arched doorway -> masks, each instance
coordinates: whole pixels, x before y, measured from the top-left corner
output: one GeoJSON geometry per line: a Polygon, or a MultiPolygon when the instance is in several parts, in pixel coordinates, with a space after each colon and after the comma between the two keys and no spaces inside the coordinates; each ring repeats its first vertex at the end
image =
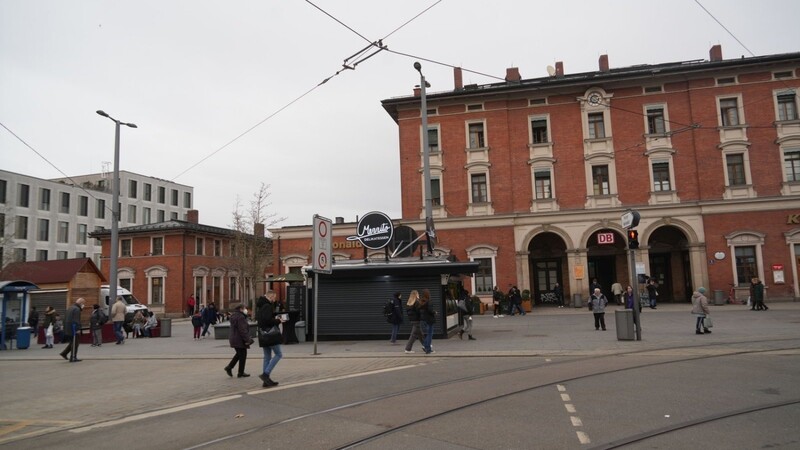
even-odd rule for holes
{"type": "Polygon", "coordinates": [[[648,239],[650,276],[655,279],[658,285],[658,302],[689,302],[693,291],[692,286],[691,265],[688,239],[682,230],[674,226],[667,225],[660,227],[653,231],[648,239]]]}
{"type": "Polygon", "coordinates": [[[563,298],[568,298],[568,293],[564,288],[564,271],[568,268],[567,260],[566,245],[564,241],[557,233],[545,232],[535,236],[528,245],[530,265],[531,293],[534,304],[556,305],[558,303],[553,290],[557,282],[562,288],[563,298]]]}
{"type": "MultiPolygon", "coordinates": [[[[626,285],[629,277],[628,262],[626,255],[626,239],[621,233],[612,229],[600,229],[591,234],[586,244],[587,248],[587,272],[589,286],[596,280],[600,284],[602,292],[610,299],[614,299],[610,287],[616,282],[626,285]]],[[[587,291],[581,294],[587,297],[591,294],[587,291]]]]}

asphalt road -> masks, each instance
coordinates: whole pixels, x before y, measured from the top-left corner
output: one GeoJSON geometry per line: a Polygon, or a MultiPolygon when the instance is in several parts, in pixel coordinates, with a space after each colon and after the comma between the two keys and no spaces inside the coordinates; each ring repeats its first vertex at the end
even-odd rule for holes
{"type": "Polygon", "coordinates": [[[284,347],[285,358],[276,369],[277,388],[262,389],[256,375],[261,364],[259,349],[252,351],[248,367],[253,376],[245,379],[228,378],[221,369],[233,353],[222,340],[191,341],[187,325],[174,324],[173,338],[132,340],[122,346],[81,347],[83,363],[68,364],[50,350],[0,351],[0,380],[5,388],[0,409],[0,446],[11,448],[148,448],[171,449],[252,447],[276,449],[391,448],[447,449],[616,448],[800,448],[800,394],[800,304],[774,304],[768,313],[752,312],[734,306],[716,307],[714,334],[694,336],[686,305],[667,305],[643,315],[643,342],[616,341],[611,312],[608,332],[594,332],[589,313],[571,310],[543,310],[524,317],[494,319],[490,316],[476,317],[475,333],[479,341],[434,340],[435,355],[407,354],[383,341],[320,343],[320,355],[310,355],[311,343],[284,347]]]}

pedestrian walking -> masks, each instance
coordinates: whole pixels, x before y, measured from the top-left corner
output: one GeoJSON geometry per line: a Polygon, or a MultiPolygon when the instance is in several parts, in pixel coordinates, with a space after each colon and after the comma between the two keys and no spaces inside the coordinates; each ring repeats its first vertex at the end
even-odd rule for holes
{"type": "Polygon", "coordinates": [[[78,298],[72,306],[67,311],[65,319],[65,325],[69,338],[69,343],[65,349],[60,354],[61,357],[70,362],[80,362],[81,360],[77,358],[77,354],[79,343],[79,333],[81,329],[81,312],[85,303],[85,298],[78,298]]]}
{"type": "Polygon", "coordinates": [[[472,335],[472,327],[473,303],[468,291],[466,291],[462,286],[460,297],[457,303],[462,326],[458,333],[461,340],[464,334],[468,334],[468,340],[477,340],[472,335]]]}
{"type": "Polygon", "coordinates": [[[750,290],[751,298],[751,310],[768,310],[769,308],[765,305],[764,300],[764,286],[762,282],[756,277],[752,278],[750,290]]]}
{"type": "Polygon", "coordinates": [[[400,327],[403,322],[401,295],[400,291],[394,293],[394,294],[390,301],[391,303],[391,310],[388,316],[386,316],[387,322],[391,324],[391,332],[390,343],[394,345],[396,342],[400,327]]]}
{"type": "Polygon", "coordinates": [[[590,298],[590,309],[594,316],[594,321],[595,329],[598,330],[602,329],[604,331],[606,330],[606,326],[604,317],[605,315],[605,308],[608,303],[608,301],[604,294],[601,292],[600,288],[595,288],[594,292],[590,298]]]}
{"type": "Polygon", "coordinates": [[[423,349],[426,354],[434,353],[432,346],[432,340],[435,322],[436,322],[436,314],[432,307],[430,297],[430,293],[428,289],[424,289],[420,296],[420,318],[424,328],[424,334],[423,349]]]}
{"type": "Polygon", "coordinates": [[[704,294],[707,290],[703,287],[699,287],[692,295],[692,309],[691,313],[696,317],[696,334],[700,334],[711,333],[711,331],[706,327],[705,320],[708,315],[709,317],[710,311],[708,305],[708,301],[704,294]]]}
{"type": "Polygon", "coordinates": [[[107,322],[108,318],[98,304],[94,304],[92,313],[90,317],[90,330],[92,334],[92,347],[102,346],[102,326],[107,322]]]}
{"type": "Polygon", "coordinates": [[[201,313],[200,311],[196,311],[191,317],[191,324],[193,327],[193,339],[198,341],[201,337],[201,332],[203,323],[201,313]]]}
{"type": "MultiPolygon", "coordinates": [[[[265,333],[273,327],[281,324],[282,320],[275,313],[276,300],[277,296],[273,290],[269,290],[266,294],[258,299],[256,305],[257,308],[256,313],[258,326],[262,333],[265,333]]],[[[279,340],[276,344],[263,346],[259,343],[262,349],[263,355],[263,365],[260,377],[262,381],[262,387],[267,388],[278,385],[278,382],[272,379],[271,375],[276,365],[282,358],[282,350],[279,340]]]]}
{"type": "Polygon", "coordinates": [[[238,365],[237,378],[249,377],[245,370],[248,349],[254,340],[250,337],[247,315],[247,310],[242,303],[236,303],[231,306],[233,309],[230,320],[229,341],[230,347],[235,350],[235,354],[229,363],[224,369],[229,377],[233,377],[232,370],[238,365]]]}
{"type": "MultiPolygon", "coordinates": [[[[630,309],[633,310],[634,304],[634,292],[632,286],[628,286],[623,294],[623,298],[626,309],[630,309]]],[[[634,325],[638,328],[638,322],[636,318],[637,316],[635,313],[633,317],[634,319],[634,325]]],[[[639,311],[641,314],[641,303],[639,306],[639,311]]]]}
{"type": "Polygon", "coordinates": [[[564,303],[563,290],[561,286],[558,282],[556,282],[553,287],[553,293],[556,297],[556,301],[559,306],[559,308],[563,308],[565,305],[564,303]]]}
{"type": "Polygon", "coordinates": [[[417,339],[424,346],[425,338],[420,327],[421,317],[419,295],[418,290],[412,290],[406,304],[406,312],[411,325],[411,333],[405,347],[405,353],[409,354],[414,353],[413,348],[414,343],[417,339]]]}
{"type": "Polygon", "coordinates": [[[216,324],[217,318],[217,311],[214,303],[210,302],[202,311],[201,316],[202,316],[203,328],[201,335],[201,337],[205,337],[208,332],[210,325],[216,324]]]}
{"type": "Polygon", "coordinates": [[[505,316],[502,313],[502,307],[501,305],[504,295],[499,289],[498,286],[494,286],[492,295],[493,301],[493,318],[501,318],[505,316]]]}
{"type": "Polygon", "coordinates": [[[126,310],[126,305],[121,296],[117,296],[116,300],[111,309],[110,315],[113,323],[114,331],[116,338],[116,345],[124,344],[125,336],[123,333],[123,328],[125,320],[126,310]]]}
{"type": "Polygon", "coordinates": [[[44,317],[45,316],[43,325],[45,337],[45,344],[42,348],[44,349],[53,348],[54,338],[55,335],[54,330],[56,314],[55,309],[51,306],[47,306],[44,317]]]}
{"type": "Polygon", "coordinates": [[[521,316],[526,314],[521,305],[522,299],[521,294],[517,286],[513,285],[509,290],[507,295],[509,302],[509,315],[514,316],[517,310],[521,316]]]}
{"type": "Polygon", "coordinates": [[[600,289],[602,292],[602,287],[599,283],[597,279],[598,278],[593,278],[591,283],[589,287],[589,291],[590,297],[594,294],[595,290],[596,289],[600,289]]]}

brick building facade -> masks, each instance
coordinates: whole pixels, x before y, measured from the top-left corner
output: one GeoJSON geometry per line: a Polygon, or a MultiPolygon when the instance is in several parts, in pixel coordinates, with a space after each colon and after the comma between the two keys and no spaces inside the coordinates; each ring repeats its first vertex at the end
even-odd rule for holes
{"type": "MultiPolygon", "coordinates": [[[[244,268],[242,257],[245,247],[248,255],[253,255],[249,247],[253,242],[248,236],[246,245],[234,230],[199,224],[199,211],[191,210],[187,213],[188,221],[172,220],[152,224],[119,228],[118,282],[120,286],[131,291],[138,300],[160,315],[179,316],[185,312],[187,298],[194,293],[198,306],[214,302],[218,310],[224,310],[233,302],[253,302],[257,296],[263,294],[264,266],[253,276],[244,275],[253,271],[244,268]]],[[[101,240],[104,260],[108,260],[110,248],[110,230],[105,229],[91,234],[95,238],[101,240]]],[[[256,226],[257,244],[264,246],[264,255],[270,257],[271,243],[263,235],[263,226],[256,226]]]]}
{"type": "MultiPolygon", "coordinates": [[[[588,295],[588,285],[595,277],[607,292],[613,282],[630,283],[626,235],[619,218],[630,208],[641,213],[636,264],[659,283],[659,301],[686,302],[695,288],[701,285],[726,296],[730,285],[735,283],[737,300],[746,299],[751,277],[763,279],[771,300],[799,299],[798,274],[800,251],[800,121],[797,110],[800,81],[800,53],[724,60],[720,46],[713,46],[708,59],[610,69],[607,55],[600,56],[598,72],[567,74],[559,61],[548,78],[522,79],[517,68],[508,69],[505,83],[462,86],[460,69],[454,69],[454,90],[427,94],[427,107],[433,210],[438,238],[436,252],[482,263],[480,271],[471,279],[472,292],[487,297],[495,284],[505,290],[510,283],[531,290],[536,302],[551,301],[554,283],[562,284],[567,301],[588,295]]],[[[410,96],[383,100],[383,107],[398,124],[403,216],[395,222],[424,231],[423,151],[419,88],[410,96]]],[[[272,232],[281,238],[282,267],[273,267],[278,274],[308,261],[309,227],[286,227],[272,232]]],[[[352,224],[334,225],[334,237],[352,234],[352,224]]],[[[361,250],[339,249],[339,258],[360,258],[361,250]]]]}

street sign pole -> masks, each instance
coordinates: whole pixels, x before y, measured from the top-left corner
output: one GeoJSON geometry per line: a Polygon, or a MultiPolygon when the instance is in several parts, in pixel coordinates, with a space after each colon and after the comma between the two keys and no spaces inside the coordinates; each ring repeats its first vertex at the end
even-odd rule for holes
{"type": "MultiPolygon", "coordinates": [[[[636,271],[635,249],[629,248],[629,271],[631,283],[631,287],[633,287],[633,306],[632,304],[634,322],[636,330],[636,340],[641,341],[641,319],[639,311],[640,303],[638,292],[638,275],[636,271]]],[[[621,220],[623,228],[630,230],[634,228],[639,224],[640,218],[638,211],[632,210],[628,210],[621,216],[621,220]]]]}
{"type": "Polygon", "coordinates": [[[318,334],[318,309],[319,287],[319,273],[332,274],[332,259],[331,255],[332,249],[332,222],[331,220],[315,214],[313,218],[313,233],[312,266],[314,274],[313,290],[314,294],[313,320],[314,326],[314,338],[313,355],[319,355],[317,350],[318,334]]]}

